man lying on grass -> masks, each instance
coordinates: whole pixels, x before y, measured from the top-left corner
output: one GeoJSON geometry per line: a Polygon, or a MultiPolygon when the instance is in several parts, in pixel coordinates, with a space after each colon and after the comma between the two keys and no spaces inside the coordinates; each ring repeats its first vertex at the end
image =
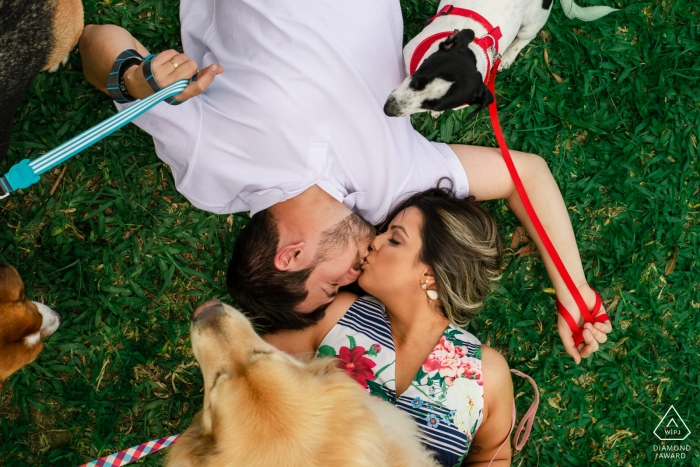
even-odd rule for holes
{"type": "MultiPolygon", "coordinates": [[[[538,247],[559,299],[582,326],[582,315],[531,224],[498,149],[430,142],[412,128],[409,118],[388,118],[381,109],[387,96],[404,78],[401,52],[403,27],[399,0],[362,0],[358,2],[235,0],[224,2],[180,1],[183,54],[167,49],[147,64],[133,58],[123,67],[123,87],[111,84],[113,98],[144,98],[156,88],[197,74],[197,78],[177,99],[185,102],[177,106],[160,104],[134,122],[153,136],[157,155],[170,166],[178,190],[195,206],[218,214],[250,211],[252,218],[238,239],[227,276],[232,298],[267,331],[304,328],[318,321],[341,287],[356,280],[376,223],[405,195],[434,187],[441,177],[451,178],[459,195],[471,194],[478,200],[505,198],[538,247]]],[[[587,284],[566,206],[546,162],[540,156],[513,151],[513,159],[540,219],[590,310],[596,301],[595,293],[587,284]]],[[[150,53],[128,31],[113,25],[87,26],[79,43],[86,79],[105,93],[111,69],[119,73],[125,50],[132,49],[143,57],[150,53]]],[[[565,349],[577,362],[596,351],[611,330],[610,322],[585,325],[584,343],[575,346],[570,329],[560,315],[557,326],[565,349]]]]}

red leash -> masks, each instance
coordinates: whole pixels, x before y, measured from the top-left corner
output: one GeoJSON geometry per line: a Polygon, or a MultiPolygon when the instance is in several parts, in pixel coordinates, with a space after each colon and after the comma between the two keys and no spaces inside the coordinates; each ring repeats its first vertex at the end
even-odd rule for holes
{"type": "MultiPolygon", "coordinates": [[[[598,314],[602,306],[601,296],[596,291],[596,301],[593,308],[595,316],[591,314],[583,299],[540,221],[530,201],[513,162],[503,135],[497,114],[495,90],[495,79],[500,61],[498,53],[499,47],[498,41],[502,36],[499,26],[494,27],[486,18],[471,10],[456,8],[452,5],[445,5],[437,14],[427,20],[426,25],[431,23],[436,19],[442,16],[456,15],[472,19],[482,26],[487,32],[485,36],[474,39],[474,43],[480,47],[484,52],[487,62],[486,75],[490,72],[490,76],[484,76],[485,83],[488,79],[488,87],[494,98],[493,102],[489,106],[490,119],[502,154],[519,195],[530,218],[545,247],[581,312],[585,322],[591,323],[608,321],[610,317],[605,313],[598,314]],[[492,46],[494,54],[494,61],[493,66],[488,52],[492,46]]],[[[413,52],[409,65],[409,73],[413,75],[427,52],[433,44],[452,35],[455,31],[444,31],[433,34],[421,41],[413,52]]],[[[566,321],[572,332],[576,347],[583,341],[582,329],[557,298],[556,302],[558,311],[566,321]]]]}
{"type": "MultiPolygon", "coordinates": [[[[605,313],[597,314],[603,305],[600,295],[596,292],[596,300],[593,313],[598,315],[593,316],[586,305],[584,300],[577,288],[539,219],[531,203],[516,169],[504,138],[497,113],[495,89],[495,80],[500,60],[496,60],[493,66],[488,86],[495,99],[489,106],[489,114],[496,138],[506,164],[524,206],[538,234],[581,312],[585,322],[591,323],[608,321],[610,317],[605,313]]],[[[572,332],[574,341],[577,346],[583,341],[582,331],[566,308],[556,299],[558,312],[564,317],[572,332]]]]}

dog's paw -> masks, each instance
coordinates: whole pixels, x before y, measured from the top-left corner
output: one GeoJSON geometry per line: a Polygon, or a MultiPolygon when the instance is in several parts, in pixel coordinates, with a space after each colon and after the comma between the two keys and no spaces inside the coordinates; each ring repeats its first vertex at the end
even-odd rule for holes
{"type": "Polygon", "coordinates": [[[499,71],[507,70],[512,64],[514,61],[516,57],[514,56],[508,56],[508,54],[504,54],[499,65],[498,70],[499,71]]]}
{"type": "Polygon", "coordinates": [[[65,67],[68,62],[70,57],[70,53],[68,53],[61,61],[54,66],[48,69],[48,72],[53,73],[57,72],[61,65],[65,67]]]}
{"type": "Polygon", "coordinates": [[[444,111],[429,111],[429,112],[433,119],[436,119],[444,113],[444,111]]]}

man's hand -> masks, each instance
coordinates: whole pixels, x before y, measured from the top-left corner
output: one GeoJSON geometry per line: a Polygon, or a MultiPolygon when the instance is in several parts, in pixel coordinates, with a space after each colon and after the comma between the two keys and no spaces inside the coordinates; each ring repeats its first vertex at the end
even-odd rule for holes
{"type": "MultiPolygon", "coordinates": [[[[223,72],[223,67],[213,64],[197,73],[197,68],[197,64],[185,54],[172,50],[165,50],[152,59],[151,70],[158,84],[163,88],[181,79],[189,79],[197,74],[197,80],[189,85],[183,92],[174,97],[179,100],[185,100],[200,94],[209,87],[215,76],[223,72]],[[174,63],[178,64],[177,68],[174,63]]],[[[130,67],[124,74],[125,83],[129,94],[140,99],[147,97],[154,92],[144,78],[143,63],[137,66],[130,67]]]]}
{"type": "MultiPolygon", "coordinates": [[[[559,314],[557,328],[566,352],[571,355],[577,365],[580,364],[582,358],[586,358],[599,349],[599,344],[606,342],[607,338],[607,334],[611,332],[612,326],[610,320],[600,323],[584,323],[582,315],[572,296],[567,293],[568,297],[560,296],[559,300],[570,313],[573,318],[581,328],[583,324],[583,333],[584,342],[576,346],[574,343],[572,332],[564,318],[559,314]]],[[[591,308],[595,302],[595,293],[587,284],[578,288],[584,299],[584,300],[591,308]]],[[[605,313],[605,309],[602,305],[600,310],[595,316],[601,313],[605,313]]]]}
{"type": "MultiPolygon", "coordinates": [[[[145,58],[149,53],[147,49],[127,31],[116,25],[86,25],[81,36],[79,44],[83,65],[83,71],[87,80],[99,90],[109,95],[106,88],[107,78],[116,59],[121,52],[128,49],[134,49],[145,58]]],[[[219,65],[213,64],[198,73],[196,63],[185,54],[181,54],[174,50],[168,50],[161,53],[153,59],[151,69],[161,87],[165,87],[180,79],[189,79],[197,73],[197,79],[175,98],[179,100],[185,100],[202,93],[211,83],[216,75],[223,72],[223,68],[219,65]],[[177,68],[171,61],[177,63],[177,68]]],[[[130,67],[124,74],[125,84],[130,94],[137,98],[143,98],[151,95],[153,91],[145,80],[141,65],[130,67]]]]}

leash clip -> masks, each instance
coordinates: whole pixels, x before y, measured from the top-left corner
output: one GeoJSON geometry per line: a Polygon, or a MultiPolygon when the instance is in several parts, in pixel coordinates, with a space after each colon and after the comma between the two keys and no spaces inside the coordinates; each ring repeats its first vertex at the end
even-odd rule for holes
{"type": "Polygon", "coordinates": [[[491,44],[488,48],[487,50],[491,52],[493,55],[493,60],[494,62],[499,59],[501,58],[501,56],[496,48],[497,42],[495,38],[495,37],[490,34],[486,33],[481,39],[482,40],[488,38],[490,38],[492,43],[491,44]]]}

